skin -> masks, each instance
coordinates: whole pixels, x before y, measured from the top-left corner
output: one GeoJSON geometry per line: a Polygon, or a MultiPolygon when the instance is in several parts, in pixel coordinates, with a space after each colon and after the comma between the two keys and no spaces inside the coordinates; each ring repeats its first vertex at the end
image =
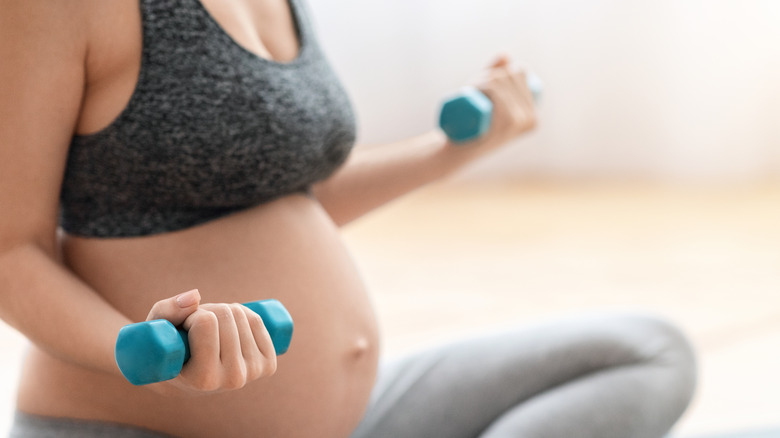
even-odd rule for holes
{"type": "MultiPolygon", "coordinates": [[[[449,174],[535,127],[533,104],[522,73],[510,69],[506,57],[498,58],[487,70],[480,87],[495,102],[491,132],[466,147],[454,147],[436,130],[397,143],[357,149],[332,177],[314,187],[313,196],[291,195],[205,224],[171,233],[122,239],[81,238],[57,233],[58,196],[71,135],[98,131],[120,114],[136,84],[141,54],[140,17],[137,0],[0,0],[0,121],[0,245],[0,317],[32,340],[19,387],[18,408],[28,413],[121,422],[188,437],[298,436],[347,437],[363,414],[376,373],[379,339],[371,305],[359,276],[339,236],[339,227],[399,196],[449,174]],[[123,379],[112,357],[118,329],[131,322],[164,317],[189,329],[193,356],[177,379],[143,387],[133,387],[123,379]],[[291,351],[277,359],[262,321],[237,303],[275,297],[284,303],[296,322],[291,351]]],[[[238,44],[261,56],[284,63],[295,58],[298,47],[289,8],[285,0],[202,0],[207,9],[238,44]]]]}

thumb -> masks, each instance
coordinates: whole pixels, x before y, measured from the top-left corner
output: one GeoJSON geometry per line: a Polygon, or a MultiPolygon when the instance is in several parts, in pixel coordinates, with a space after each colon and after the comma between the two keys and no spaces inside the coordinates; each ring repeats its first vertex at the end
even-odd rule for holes
{"type": "Polygon", "coordinates": [[[492,69],[508,67],[510,62],[509,57],[507,54],[500,54],[491,64],[488,69],[492,69]]]}
{"type": "Polygon", "coordinates": [[[201,299],[199,292],[196,288],[187,292],[182,293],[173,297],[162,300],[155,303],[147,317],[146,321],[157,319],[165,319],[171,322],[173,325],[178,326],[182,324],[186,318],[197,310],[201,299]]]}

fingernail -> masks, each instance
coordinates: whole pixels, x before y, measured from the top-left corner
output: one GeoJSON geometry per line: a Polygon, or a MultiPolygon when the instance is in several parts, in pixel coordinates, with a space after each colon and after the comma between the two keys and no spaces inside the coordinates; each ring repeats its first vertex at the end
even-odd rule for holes
{"type": "Polygon", "coordinates": [[[176,296],[175,301],[179,307],[184,308],[192,306],[198,303],[199,299],[199,293],[197,289],[194,289],[187,292],[182,293],[176,296]]]}

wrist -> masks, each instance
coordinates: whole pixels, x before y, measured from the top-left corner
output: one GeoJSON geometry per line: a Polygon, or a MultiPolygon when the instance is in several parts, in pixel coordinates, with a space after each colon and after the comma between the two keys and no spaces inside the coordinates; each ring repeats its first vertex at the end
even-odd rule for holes
{"type": "Polygon", "coordinates": [[[477,160],[497,148],[492,144],[494,143],[489,136],[463,143],[457,143],[450,141],[442,131],[436,131],[439,136],[440,145],[437,158],[441,165],[441,170],[442,176],[446,176],[456,172],[470,163],[477,160]]]}

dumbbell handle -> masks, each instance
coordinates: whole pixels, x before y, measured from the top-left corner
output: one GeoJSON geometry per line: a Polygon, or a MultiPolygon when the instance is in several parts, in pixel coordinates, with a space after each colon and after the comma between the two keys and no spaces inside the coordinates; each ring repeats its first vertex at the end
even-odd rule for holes
{"type": "MultiPolygon", "coordinates": [[[[115,347],[115,358],[120,370],[130,383],[137,385],[143,385],[171,379],[177,376],[190,356],[187,331],[174,327],[168,320],[160,319],[126,325],[120,330],[115,347]]],[[[262,300],[243,304],[248,308],[260,315],[272,339],[276,354],[280,355],[286,352],[291,340],[293,325],[291,316],[278,300],[262,300]]]]}
{"type": "MultiPolygon", "coordinates": [[[[465,87],[458,93],[446,99],[442,106],[439,119],[439,124],[441,128],[453,143],[464,143],[475,140],[488,131],[492,117],[493,102],[480,91],[474,87],[465,87]]],[[[527,73],[527,84],[535,100],[539,100],[542,90],[542,84],[540,79],[532,73],[527,73]]]]}

